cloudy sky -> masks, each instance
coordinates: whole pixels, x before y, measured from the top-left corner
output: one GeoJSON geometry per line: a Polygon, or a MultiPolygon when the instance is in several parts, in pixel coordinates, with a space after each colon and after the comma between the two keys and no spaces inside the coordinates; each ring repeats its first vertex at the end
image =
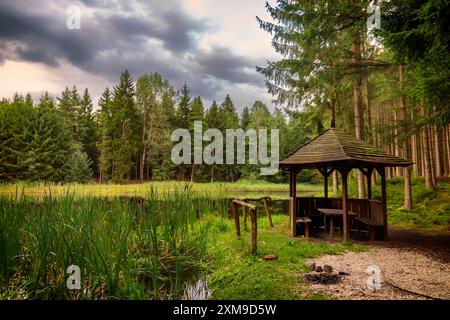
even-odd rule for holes
{"type": "Polygon", "coordinates": [[[96,101],[106,86],[112,87],[118,80],[121,71],[127,68],[135,79],[142,73],[159,72],[178,90],[186,80],[193,95],[201,95],[208,107],[213,98],[220,102],[228,92],[240,110],[244,105],[250,105],[256,100],[261,100],[269,105],[271,98],[266,92],[264,78],[255,71],[255,66],[277,58],[270,44],[271,36],[258,28],[255,16],[268,19],[263,0],[144,0],[128,1],[86,0],[82,1],[60,0],[1,0],[0,5],[0,97],[11,97],[14,92],[25,93],[30,92],[36,98],[45,90],[56,96],[67,86],[75,85],[80,89],[87,87],[96,101]],[[81,11],[81,29],[73,30],[67,28],[66,23],[69,16],[67,10],[70,5],[77,5],[81,11]]]}

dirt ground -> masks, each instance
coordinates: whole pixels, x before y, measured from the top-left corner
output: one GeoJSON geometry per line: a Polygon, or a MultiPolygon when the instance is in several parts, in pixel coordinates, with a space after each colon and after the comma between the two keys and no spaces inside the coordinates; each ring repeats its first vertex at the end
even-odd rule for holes
{"type": "Polygon", "coordinates": [[[380,299],[396,300],[409,299],[428,299],[426,297],[406,292],[396,287],[434,298],[450,300],[450,232],[432,233],[425,233],[417,230],[395,229],[389,229],[390,240],[385,242],[364,242],[368,247],[367,252],[348,252],[341,255],[326,255],[314,260],[316,266],[331,265],[335,272],[342,271],[349,274],[341,277],[341,281],[336,284],[319,284],[313,283],[309,284],[306,296],[319,292],[325,293],[332,298],[353,300],[380,299]],[[381,288],[377,290],[368,290],[366,282],[370,276],[367,270],[369,266],[379,266],[381,273],[381,288]]]}

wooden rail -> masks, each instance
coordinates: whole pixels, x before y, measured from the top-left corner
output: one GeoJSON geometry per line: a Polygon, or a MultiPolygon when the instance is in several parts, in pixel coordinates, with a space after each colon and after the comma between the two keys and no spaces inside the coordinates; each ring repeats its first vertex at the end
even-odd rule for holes
{"type": "MultiPolygon", "coordinates": [[[[273,225],[272,217],[270,212],[269,207],[271,201],[271,197],[263,197],[259,198],[244,198],[240,200],[245,202],[252,201],[262,201],[263,203],[264,211],[266,215],[268,218],[270,228],[271,228],[275,225],[273,225]]],[[[247,230],[247,224],[246,226],[247,216],[247,211],[245,205],[243,208],[244,226],[244,230],[247,230]]]]}
{"type": "Polygon", "coordinates": [[[236,234],[240,238],[240,224],[238,206],[242,206],[245,217],[247,209],[251,210],[250,211],[251,221],[251,234],[252,254],[256,254],[257,250],[257,209],[255,205],[246,202],[241,200],[233,200],[231,203],[231,207],[234,220],[235,224],[236,234]]]}

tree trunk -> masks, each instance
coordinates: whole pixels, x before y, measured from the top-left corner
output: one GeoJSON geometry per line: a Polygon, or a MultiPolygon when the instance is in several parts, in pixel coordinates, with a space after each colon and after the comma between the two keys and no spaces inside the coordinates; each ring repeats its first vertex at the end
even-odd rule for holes
{"type": "Polygon", "coordinates": [[[450,125],[448,125],[445,129],[445,139],[446,141],[445,146],[447,150],[447,161],[445,162],[447,167],[446,176],[449,176],[450,174],[450,125]]]}
{"type": "Polygon", "coordinates": [[[442,177],[443,170],[442,169],[442,144],[441,133],[440,128],[436,127],[434,128],[435,156],[435,161],[436,167],[435,165],[436,171],[436,177],[442,177]]]}
{"type": "Polygon", "coordinates": [[[332,175],[333,185],[333,193],[335,196],[338,192],[339,188],[338,175],[338,171],[336,170],[332,172],[334,173],[332,175]]]}
{"type": "Polygon", "coordinates": [[[363,92],[364,102],[366,107],[367,113],[367,120],[369,136],[368,135],[367,140],[370,144],[371,143],[373,142],[372,121],[371,109],[369,101],[369,86],[368,75],[366,71],[363,76],[363,92]]]}
{"type": "Polygon", "coordinates": [[[139,168],[140,172],[139,175],[140,183],[143,183],[144,179],[144,171],[145,165],[146,151],[146,147],[144,144],[144,148],[141,155],[140,159],[139,168]]]}
{"type": "Polygon", "coordinates": [[[329,105],[331,113],[331,121],[330,126],[331,128],[335,128],[336,123],[336,119],[335,106],[334,94],[332,94],[329,105]]]}
{"type": "MultiPolygon", "coordinates": [[[[423,156],[424,162],[425,176],[425,180],[426,188],[430,189],[433,188],[432,172],[430,154],[430,145],[429,132],[427,127],[423,128],[423,156]]],[[[423,116],[425,116],[425,113],[423,109],[422,110],[423,116]]]]}
{"type": "MultiPolygon", "coordinates": [[[[398,139],[399,133],[399,122],[398,111],[396,107],[395,106],[394,113],[394,138],[395,156],[400,157],[401,157],[400,150],[399,137],[398,139]]],[[[402,172],[401,167],[396,167],[395,169],[396,175],[397,177],[402,176],[402,172]]]]}
{"type": "MultiPolygon", "coordinates": [[[[407,118],[408,112],[407,114],[406,99],[402,92],[400,99],[401,120],[403,123],[401,127],[402,131],[406,135],[403,139],[403,155],[406,160],[411,160],[410,151],[410,143],[409,145],[410,138],[409,134],[410,130],[409,125],[409,119],[407,118]]],[[[412,207],[412,197],[411,174],[411,167],[403,167],[404,185],[404,201],[403,208],[407,211],[411,211],[412,207]]],[[[403,91],[404,77],[404,66],[402,63],[399,67],[399,77],[400,87],[403,91]]]]}
{"type": "Polygon", "coordinates": [[[428,128],[429,142],[429,150],[430,156],[429,154],[430,159],[431,175],[432,185],[435,186],[436,186],[436,173],[434,151],[434,141],[433,128],[431,127],[428,128]]]}
{"type": "Polygon", "coordinates": [[[190,181],[191,183],[194,182],[195,172],[196,165],[194,164],[193,163],[191,170],[191,174],[190,181]]]}
{"type": "MultiPolygon", "coordinates": [[[[361,76],[359,73],[354,81],[353,92],[354,113],[355,123],[355,130],[356,138],[364,141],[363,130],[363,119],[361,103],[361,76]]],[[[357,35],[353,41],[352,46],[352,63],[355,67],[359,67],[360,61],[360,46],[359,35],[357,35]]],[[[358,170],[358,192],[360,200],[365,198],[365,185],[364,174],[358,170]]]]}

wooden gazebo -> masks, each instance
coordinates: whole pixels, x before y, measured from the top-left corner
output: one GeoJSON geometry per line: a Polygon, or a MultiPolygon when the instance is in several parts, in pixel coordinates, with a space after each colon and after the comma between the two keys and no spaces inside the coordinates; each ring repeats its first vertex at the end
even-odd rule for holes
{"type": "Polygon", "coordinates": [[[352,216],[356,216],[362,221],[371,221],[378,226],[378,233],[381,238],[387,240],[388,235],[387,230],[386,185],[385,167],[406,167],[413,163],[376,149],[371,145],[365,142],[334,128],[329,128],[312,140],[291,153],[280,161],[280,167],[288,169],[290,173],[290,194],[289,211],[291,218],[292,235],[297,236],[297,222],[304,217],[318,214],[317,209],[323,207],[342,211],[343,237],[347,241],[350,237],[350,225],[349,212],[352,216]],[[302,197],[297,197],[296,190],[296,175],[303,169],[317,169],[324,177],[324,198],[302,197]],[[353,169],[358,169],[366,176],[367,186],[367,199],[348,199],[348,193],[347,180],[349,173],[353,169]],[[342,198],[328,198],[328,178],[335,169],[342,175],[342,198]],[[372,200],[371,177],[374,169],[381,177],[381,201],[372,200]]]}

